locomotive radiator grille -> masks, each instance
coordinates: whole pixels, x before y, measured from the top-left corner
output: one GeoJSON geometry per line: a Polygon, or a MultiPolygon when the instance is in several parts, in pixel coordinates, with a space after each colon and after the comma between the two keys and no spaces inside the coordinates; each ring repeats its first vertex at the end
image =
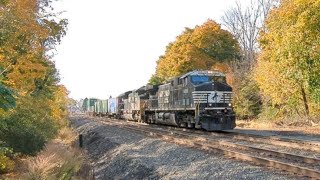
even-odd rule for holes
{"type": "Polygon", "coordinates": [[[231,103],[232,99],[232,92],[220,91],[196,91],[192,93],[192,95],[194,103],[231,103]]]}

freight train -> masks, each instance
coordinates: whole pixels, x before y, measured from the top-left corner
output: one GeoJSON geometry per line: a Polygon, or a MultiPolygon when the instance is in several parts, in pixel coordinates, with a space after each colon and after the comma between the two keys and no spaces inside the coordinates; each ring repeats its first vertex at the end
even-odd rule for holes
{"type": "Polygon", "coordinates": [[[229,130],[235,128],[235,114],[232,108],[231,102],[232,98],[232,90],[231,86],[227,84],[225,74],[218,71],[203,71],[195,70],[174,78],[161,85],[146,85],[134,90],[123,93],[117,97],[106,100],[102,100],[91,98],[85,98],[83,108],[89,115],[104,116],[110,116],[123,119],[153,124],[161,124],[174,126],[200,129],[204,129],[208,131],[212,131],[229,130]]]}

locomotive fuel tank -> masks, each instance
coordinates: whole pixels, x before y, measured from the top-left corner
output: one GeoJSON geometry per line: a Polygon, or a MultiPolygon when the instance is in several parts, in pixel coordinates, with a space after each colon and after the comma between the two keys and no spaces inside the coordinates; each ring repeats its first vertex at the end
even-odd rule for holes
{"type": "Polygon", "coordinates": [[[159,124],[163,124],[167,125],[178,126],[179,123],[177,118],[176,117],[175,113],[164,113],[160,112],[162,113],[156,113],[156,123],[159,124]]]}

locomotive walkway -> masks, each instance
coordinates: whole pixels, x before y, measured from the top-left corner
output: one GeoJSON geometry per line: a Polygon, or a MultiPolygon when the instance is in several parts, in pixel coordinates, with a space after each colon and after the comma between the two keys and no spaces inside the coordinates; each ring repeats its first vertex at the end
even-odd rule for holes
{"type": "Polygon", "coordinates": [[[122,128],[152,137],[164,139],[163,140],[190,147],[216,153],[220,153],[226,156],[260,165],[271,167],[283,170],[303,176],[314,178],[320,178],[320,163],[319,154],[320,150],[318,142],[308,141],[308,142],[283,138],[259,136],[255,135],[228,132],[222,133],[207,132],[203,131],[154,125],[149,125],[138,123],[128,122],[119,120],[103,118],[93,118],[111,126],[116,126],[122,128]],[[287,149],[291,149],[286,152],[280,151],[282,149],[287,149]]]}

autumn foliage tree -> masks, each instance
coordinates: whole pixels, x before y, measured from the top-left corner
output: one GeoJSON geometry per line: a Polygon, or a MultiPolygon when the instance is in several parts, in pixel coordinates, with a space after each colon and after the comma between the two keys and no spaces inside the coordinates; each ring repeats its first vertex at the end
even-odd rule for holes
{"type": "Polygon", "coordinates": [[[0,152],[2,147],[13,148],[14,152],[33,155],[40,151],[48,140],[52,138],[60,127],[66,124],[66,119],[67,111],[66,106],[68,102],[67,95],[67,90],[61,85],[59,85],[59,78],[57,70],[51,56],[54,49],[66,32],[67,20],[56,18],[56,14],[51,11],[51,0],[26,0],[20,1],[4,0],[0,0],[0,87],[0,152]]]}
{"type": "Polygon", "coordinates": [[[48,71],[51,67],[51,63],[48,56],[48,51],[52,49],[54,45],[60,41],[61,35],[65,34],[66,21],[64,20],[57,22],[48,19],[49,13],[43,12],[42,9],[47,8],[48,2],[44,0],[40,1],[32,0],[26,0],[22,1],[9,1],[4,5],[0,15],[0,21],[1,25],[0,30],[1,35],[0,48],[0,66],[6,69],[3,73],[6,76],[3,82],[23,95],[29,94],[37,88],[36,81],[45,80],[47,76],[48,71]]]}
{"type": "Polygon", "coordinates": [[[271,9],[276,7],[279,3],[279,0],[257,0],[251,1],[249,5],[244,6],[240,0],[237,0],[235,6],[228,9],[222,18],[223,25],[233,34],[240,44],[241,50],[241,61],[233,62],[231,66],[233,93],[233,101],[234,109],[238,117],[242,119],[249,119],[256,118],[261,111],[262,107],[262,101],[258,87],[253,77],[253,70],[256,64],[257,56],[260,50],[258,41],[259,33],[263,28],[264,22],[271,9]]]}
{"type": "Polygon", "coordinates": [[[214,66],[220,63],[220,65],[227,63],[234,59],[238,58],[239,52],[239,47],[237,42],[232,35],[228,31],[221,29],[221,26],[212,20],[209,20],[200,26],[197,26],[193,29],[187,27],[181,35],[177,36],[176,40],[168,45],[164,55],[159,57],[159,59],[157,62],[156,72],[149,81],[152,83],[158,83],[168,79],[175,76],[180,75],[189,71],[197,69],[210,69],[214,66]]]}
{"type": "Polygon", "coordinates": [[[260,89],[264,96],[265,102],[271,104],[272,107],[276,109],[278,115],[315,117],[320,115],[320,52],[320,0],[282,0],[280,7],[272,11],[266,22],[265,29],[260,35],[260,42],[262,50],[258,60],[258,65],[255,72],[255,78],[258,83],[260,89]]]}

